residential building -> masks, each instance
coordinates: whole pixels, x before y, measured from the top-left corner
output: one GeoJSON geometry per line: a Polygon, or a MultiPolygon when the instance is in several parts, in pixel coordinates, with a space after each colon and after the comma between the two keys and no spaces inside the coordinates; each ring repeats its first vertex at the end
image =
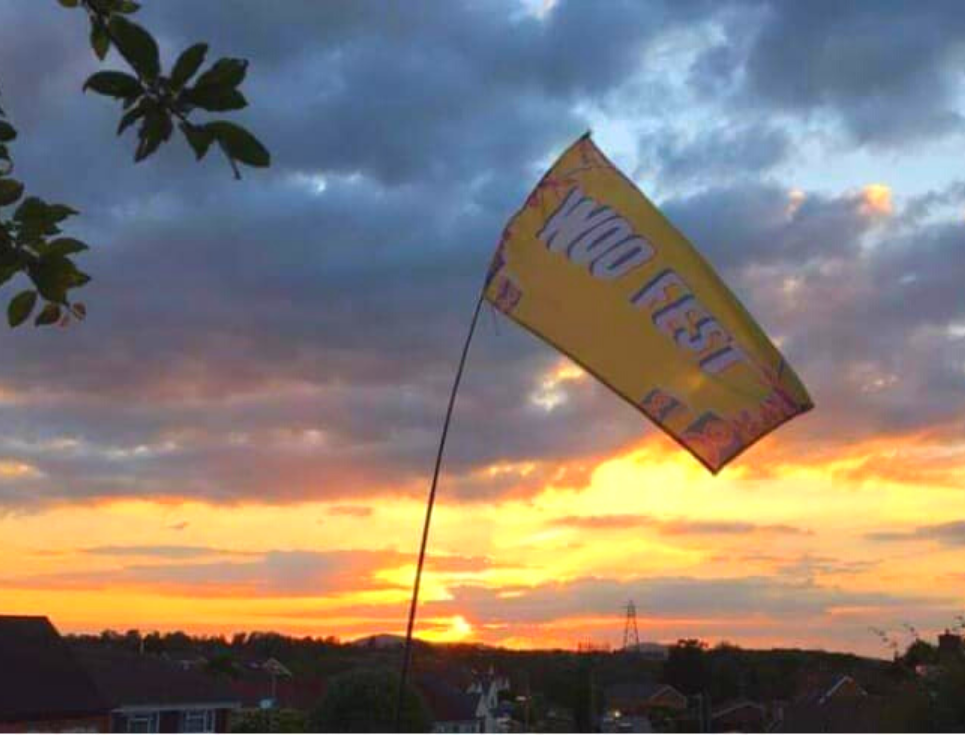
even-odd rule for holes
{"type": "Polygon", "coordinates": [[[938,636],[938,655],[940,661],[962,660],[965,656],[965,644],[961,635],[946,629],[943,634],[938,636]]]}
{"type": "Polygon", "coordinates": [[[670,685],[649,681],[638,681],[636,682],[622,682],[606,687],[604,694],[607,713],[613,716],[648,715],[655,710],[678,713],[687,710],[687,697],[670,685]]]}
{"type": "Polygon", "coordinates": [[[710,732],[741,732],[745,733],[760,732],[765,732],[768,724],[767,711],[763,705],[746,699],[739,699],[721,705],[713,709],[710,718],[710,732]]]}
{"type": "Polygon", "coordinates": [[[433,733],[472,733],[493,732],[486,729],[488,711],[485,698],[478,692],[472,693],[463,691],[439,675],[426,673],[416,677],[415,686],[427,707],[433,720],[433,733]]]}
{"type": "Polygon", "coordinates": [[[307,712],[318,706],[322,700],[326,690],[326,680],[318,676],[296,676],[283,664],[274,657],[263,660],[247,660],[237,664],[235,677],[230,681],[230,685],[239,700],[243,709],[292,709],[307,712]]]}
{"type": "Polygon", "coordinates": [[[467,688],[466,693],[480,697],[481,701],[477,707],[481,712],[484,719],[483,732],[497,732],[499,728],[497,722],[499,715],[500,693],[510,691],[510,683],[508,677],[497,675],[491,667],[487,673],[476,676],[467,688]]]}
{"type": "Polygon", "coordinates": [[[838,675],[831,677],[817,676],[818,684],[807,689],[793,702],[780,709],[771,729],[777,732],[800,733],[827,732],[880,732],[885,724],[882,720],[885,709],[881,697],[871,697],[856,680],[848,675],[838,675]]]}
{"type": "Polygon", "coordinates": [[[69,647],[46,616],[12,616],[0,615],[0,670],[3,674],[0,690],[0,732],[107,732],[109,728],[109,706],[92,679],[76,659],[69,647]]]}
{"type": "Polygon", "coordinates": [[[229,713],[241,707],[239,699],[228,683],[201,671],[184,668],[177,663],[156,656],[101,646],[79,646],[74,649],[75,656],[88,672],[108,703],[110,710],[110,728],[112,732],[227,732],[229,713]]]}

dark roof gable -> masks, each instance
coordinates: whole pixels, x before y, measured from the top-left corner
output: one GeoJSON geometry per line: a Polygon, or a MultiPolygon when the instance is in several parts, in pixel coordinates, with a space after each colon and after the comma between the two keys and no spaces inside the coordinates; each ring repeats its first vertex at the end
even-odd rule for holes
{"type": "Polygon", "coordinates": [[[476,719],[476,708],[479,702],[479,695],[472,695],[461,691],[447,681],[431,674],[422,674],[416,678],[416,688],[426,704],[435,722],[464,722],[476,719]]]}
{"type": "Polygon", "coordinates": [[[14,616],[0,615],[0,671],[4,672],[4,682],[0,689],[0,722],[31,721],[88,717],[108,714],[109,707],[92,680],[76,660],[67,645],[47,618],[42,616],[14,616]]]}
{"type": "Polygon", "coordinates": [[[229,683],[201,671],[183,668],[176,663],[151,655],[146,655],[100,646],[79,646],[74,649],[78,659],[90,674],[112,708],[141,705],[226,704],[240,704],[240,698],[229,683]]]}

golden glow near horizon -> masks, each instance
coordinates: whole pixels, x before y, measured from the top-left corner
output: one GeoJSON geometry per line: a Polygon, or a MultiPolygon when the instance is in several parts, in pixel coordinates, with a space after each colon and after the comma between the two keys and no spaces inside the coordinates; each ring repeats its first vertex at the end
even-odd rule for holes
{"type": "MultiPolygon", "coordinates": [[[[620,629],[620,599],[635,595],[643,637],[666,641],[689,635],[753,645],[814,645],[879,653],[874,636],[849,640],[871,625],[884,627],[908,619],[925,629],[942,625],[941,611],[965,608],[960,548],[915,536],[911,530],[947,519],[946,510],[960,500],[963,474],[953,450],[921,436],[863,442],[815,464],[788,461],[770,439],[753,451],[768,462],[740,462],[715,478],[660,436],[599,462],[582,486],[547,484],[533,496],[463,504],[441,493],[423,589],[419,636],[436,641],[477,640],[509,646],[575,646],[582,641],[616,644],[620,629]],[[906,541],[883,542],[872,536],[885,528],[909,535],[906,541]],[[758,590],[759,601],[741,601],[747,590],[758,590]],[[832,628],[851,631],[838,639],[827,637],[832,628]],[[767,464],[773,471],[759,476],[751,468],[767,464]]],[[[213,634],[253,628],[350,638],[377,632],[402,632],[422,508],[421,498],[366,499],[363,511],[348,512],[335,503],[217,506],[193,502],[119,501],[86,506],[64,506],[0,517],[0,606],[5,612],[47,614],[64,630],[185,629],[213,634]]]]}

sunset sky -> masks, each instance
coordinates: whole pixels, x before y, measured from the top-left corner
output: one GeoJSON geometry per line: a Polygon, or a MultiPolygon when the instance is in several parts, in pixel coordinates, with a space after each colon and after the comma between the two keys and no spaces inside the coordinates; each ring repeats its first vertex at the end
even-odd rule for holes
{"type": "Polygon", "coordinates": [[[905,622],[932,636],[965,612],[965,19],[959,1],[854,3],[751,0],[639,2],[206,2],[147,0],[136,18],[158,36],[166,66],[193,41],[209,41],[212,55],[250,58],[243,121],[272,149],[273,166],[236,182],[217,156],[197,165],[180,139],[135,167],[132,136],[116,139],[117,105],[80,88],[98,64],[87,44],[86,20],[51,0],[0,3],[0,93],[20,136],[11,150],[31,192],[82,210],[71,232],[93,244],[79,262],[95,279],[83,290],[90,318],[64,329],[6,331],[0,351],[0,613],[46,613],[62,631],[140,628],[216,633],[258,629],[345,638],[403,630],[432,461],[458,353],[482,277],[503,226],[553,159],[585,130],[712,262],[794,366],[817,404],[713,477],[637,412],[545,345],[488,308],[482,315],[453,422],[434,523],[417,635],[437,640],[474,640],[519,647],[620,643],[626,601],[635,600],[642,639],[670,642],[685,636],[752,646],[809,646],[890,655],[869,627],[885,628],[906,644],[905,622]]]}

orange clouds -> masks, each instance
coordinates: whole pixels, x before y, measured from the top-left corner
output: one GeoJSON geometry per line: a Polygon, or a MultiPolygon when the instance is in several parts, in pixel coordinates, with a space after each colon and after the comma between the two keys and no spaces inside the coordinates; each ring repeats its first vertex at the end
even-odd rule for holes
{"type": "MultiPolygon", "coordinates": [[[[646,638],[670,640],[683,635],[732,640],[746,645],[815,644],[874,652],[875,641],[862,630],[898,617],[937,626],[963,600],[919,573],[925,559],[936,581],[961,574],[953,545],[928,543],[927,528],[945,536],[958,530],[947,513],[951,486],[962,473],[962,449],[948,432],[917,432],[830,446],[767,440],[716,479],[656,433],[610,457],[586,463],[576,476],[546,462],[497,464],[483,472],[491,483],[526,482],[528,491],[486,503],[463,503],[450,492],[439,506],[430,548],[418,634],[437,641],[482,641],[514,646],[574,646],[580,642],[613,643],[619,635],[620,606],[635,598],[646,638]],[[889,532],[907,543],[884,543],[889,532]],[[903,558],[912,543],[916,557],[903,558]]],[[[222,632],[251,628],[347,637],[403,630],[423,501],[397,497],[366,504],[317,504],[220,507],[196,503],[109,502],[95,508],[51,509],[15,519],[1,518],[0,606],[7,610],[51,614],[66,629],[153,627],[222,632]]]]}

